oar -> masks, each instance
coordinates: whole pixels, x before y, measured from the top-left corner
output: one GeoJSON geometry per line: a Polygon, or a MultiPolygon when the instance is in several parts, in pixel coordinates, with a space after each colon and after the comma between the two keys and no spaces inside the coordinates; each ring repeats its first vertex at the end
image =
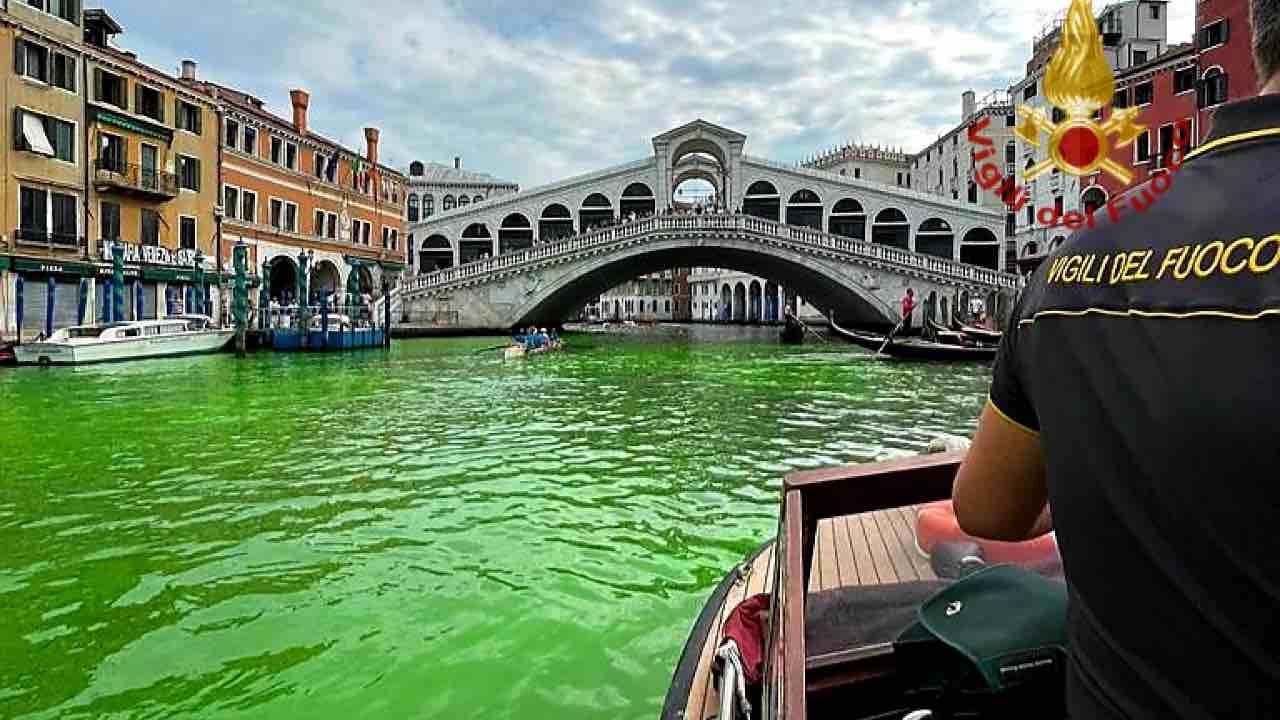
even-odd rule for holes
{"type": "Polygon", "coordinates": [[[889,345],[893,337],[902,326],[906,319],[905,319],[895,326],[886,337],[884,342],[879,349],[876,354],[877,357],[881,355],[886,347],[889,345]]]}
{"type": "Polygon", "coordinates": [[[516,343],[505,343],[497,346],[478,349],[473,351],[473,354],[478,354],[487,352],[491,352],[497,350],[501,350],[512,346],[516,343]]]}

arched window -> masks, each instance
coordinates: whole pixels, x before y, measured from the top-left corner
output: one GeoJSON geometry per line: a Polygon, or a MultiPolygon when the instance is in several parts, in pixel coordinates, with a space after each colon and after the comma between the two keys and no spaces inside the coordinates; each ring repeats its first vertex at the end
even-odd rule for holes
{"type": "Polygon", "coordinates": [[[978,201],[977,185],[971,181],[968,185],[968,202],[976,204],[978,201]]]}
{"type": "Polygon", "coordinates": [[[1214,66],[1204,73],[1202,82],[1197,87],[1197,98],[1199,107],[1203,109],[1227,102],[1228,98],[1228,85],[1227,76],[1221,68],[1214,66]]]}
{"type": "Polygon", "coordinates": [[[419,222],[419,197],[415,194],[410,194],[408,197],[407,208],[407,218],[408,222],[419,222]]]}
{"type": "Polygon", "coordinates": [[[434,196],[430,194],[426,194],[422,196],[422,218],[424,219],[431,217],[434,213],[434,196]]]}
{"type": "Polygon", "coordinates": [[[474,203],[478,203],[482,202],[485,198],[481,195],[476,195],[472,198],[474,203]]]}
{"type": "Polygon", "coordinates": [[[1038,245],[1035,241],[1031,241],[1024,246],[1023,255],[1024,257],[1037,255],[1039,251],[1038,245]]]}
{"type": "Polygon", "coordinates": [[[470,205],[470,198],[465,195],[459,195],[457,202],[458,207],[464,207],[470,205]]]}
{"type": "Polygon", "coordinates": [[[442,209],[445,213],[456,208],[456,201],[453,195],[447,195],[443,198],[442,209]]]}

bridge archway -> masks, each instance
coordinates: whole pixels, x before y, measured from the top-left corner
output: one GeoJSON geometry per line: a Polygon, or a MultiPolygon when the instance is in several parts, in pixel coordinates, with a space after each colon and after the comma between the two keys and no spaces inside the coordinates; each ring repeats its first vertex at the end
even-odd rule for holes
{"type": "Polygon", "coordinates": [[[832,207],[829,220],[829,232],[846,237],[858,240],[866,240],[866,215],[862,205],[854,198],[843,198],[832,207]]]}
{"type": "Polygon", "coordinates": [[[656,207],[656,198],[652,189],[644,182],[634,182],[627,186],[623,191],[619,206],[620,213],[624,218],[633,212],[640,217],[654,214],[656,207]]]}
{"type": "Polygon", "coordinates": [[[441,235],[433,235],[424,240],[419,250],[419,273],[423,274],[454,266],[454,255],[453,248],[448,239],[441,235]]]}
{"type": "Polygon", "coordinates": [[[732,321],[733,291],[729,284],[725,283],[721,288],[718,318],[720,321],[725,322],[732,321]]]}
{"type": "Polygon", "coordinates": [[[374,280],[372,272],[368,266],[361,264],[352,269],[352,272],[356,274],[357,281],[357,285],[361,294],[374,295],[374,280]]]}
{"type": "Polygon", "coordinates": [[[569,209],[562,204],[554,203],[543,209],[539,223],[539,236],[540,242],[553,242],[562,238],[572,236],[574,232],[573,216],[569,209]]]}
{"type": "Polygon", "coordinates": [[[910,225],[904,213],[899,209],[890,207],[880,211],[876,216],[872,228],[872,242],[905,250],[910,250],[910,225]]]}
{"type": "Polygon", "coordinates": [[[994,270],[999,270],[1000,248],[1000,242],[992,231],[984,227],[977,227],[966,232],[962,240],[960,250],[960,262],[994,270]]]}
{"type": "Polygon", "coordinates": [[[779,305],[779,288],[777,284],[772,281],[766,281],[764,292],[764,322],[777,322],[781,319],[779,305]]]}
{"type": "Polygon", "coordinates": [[[613,221],[614,215],[611,201],[603,194],[597,192],[589,195],[585,198],[579,212],[579,227],[582,232],[586,232],[594,225],[603,226],[613,221]]]}
{"type": "Polygon", "coordinates": [[[781,222],[780,209],[781,202],[779,192],[771,182],[764,180],[758,180],[749,185],[743,200],[742,209],[744,214],[776,222],[781,222]]]}
{"type": "Polygon", "coordinates": [[[747,318],[746,303],[747,305],[747,290],[744,283],[739,282],[734,286],[733,305],[733,321],[739,323],[746,322],[747,318]]]}
{"type": "Polygon", "coordinates": [[[927,254],[937,257],[950,260],[955,258],[955,234],[948,222],[938,218],[931,218],[924,221],[918,229],[916,239],[916,252],[927,254]]]}
{"type": "Polygon", "coordinates": [[[823,227],[823,207],[822,200],[816,192],[808,189],[801,189],[792,194],[787,204],[786,224],[801,227],[807,227],[821,231],[823,227]]]}
{"type": "Polygon", "coordinates": [[[748,321],[755,324],[759,324],[763,318],[762,310],[763,300],[763,290],[758,280],[753,280],[748,290],[748,321]]]}
{"type": "Polygon", "coordinates": [[[460,264],[466,264],[490,255],[493,250],[493,240],[487,225],[480,223],[473,223],[465,228],[462,234],[459,248],[460,264]]]}
{"type": "Polygon", "coordinates": [[[524,214],[517,212],[508,215],[501,222],[498,233],[499,254],[505,254],[519,251],[533,247],[534,231],[529,220],[524,214]]]}

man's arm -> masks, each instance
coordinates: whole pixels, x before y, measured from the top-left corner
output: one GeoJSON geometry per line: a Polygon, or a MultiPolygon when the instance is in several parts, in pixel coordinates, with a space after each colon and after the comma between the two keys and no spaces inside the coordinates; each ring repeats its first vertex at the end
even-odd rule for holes
{"type": "Polygon", "coordinates": [[[975,537],[1006,541],[1023,541],[1045,534],[1053,528],[1048,506],[1044,462],[1038,433],[1011,420],[989,402],[984,408],[969,452],[959,471],[953,487],[953,504],[961,529],[975,537]]]}

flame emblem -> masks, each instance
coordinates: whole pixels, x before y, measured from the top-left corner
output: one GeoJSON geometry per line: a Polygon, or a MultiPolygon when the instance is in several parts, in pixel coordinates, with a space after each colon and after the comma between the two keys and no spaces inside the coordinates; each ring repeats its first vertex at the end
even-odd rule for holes
{"type": "Polygon", "coordinates": [[[1020,106],[1017,112],[1024,120],[1014,132],[1032,147],[1041,147],[1040,133],[1049,134],[1050,157],[1026,170],[1025,179],[1030,181],[1054,167],[1068,174],[1081,177],[1102,170],[1126,185],[1133,181],[1132,172],[1109,157],[1110,150],[1128,146],[1146,131],[1146,127],[1135,123],[1140,111],[1136,108],[1115,109],[1106,123],[1098,124],[1092,120],[1092,114],[1110,103],[1115,93],[1114,75],[1103,50],[1102,40],[1093,15],[1091,0],[1073,0],[1061,30],[1060,45],[1050,62],[1044,78],[1045,97],[1068,117],[1061,123],[1052,122],[1043,109],[1020,106]]]}

